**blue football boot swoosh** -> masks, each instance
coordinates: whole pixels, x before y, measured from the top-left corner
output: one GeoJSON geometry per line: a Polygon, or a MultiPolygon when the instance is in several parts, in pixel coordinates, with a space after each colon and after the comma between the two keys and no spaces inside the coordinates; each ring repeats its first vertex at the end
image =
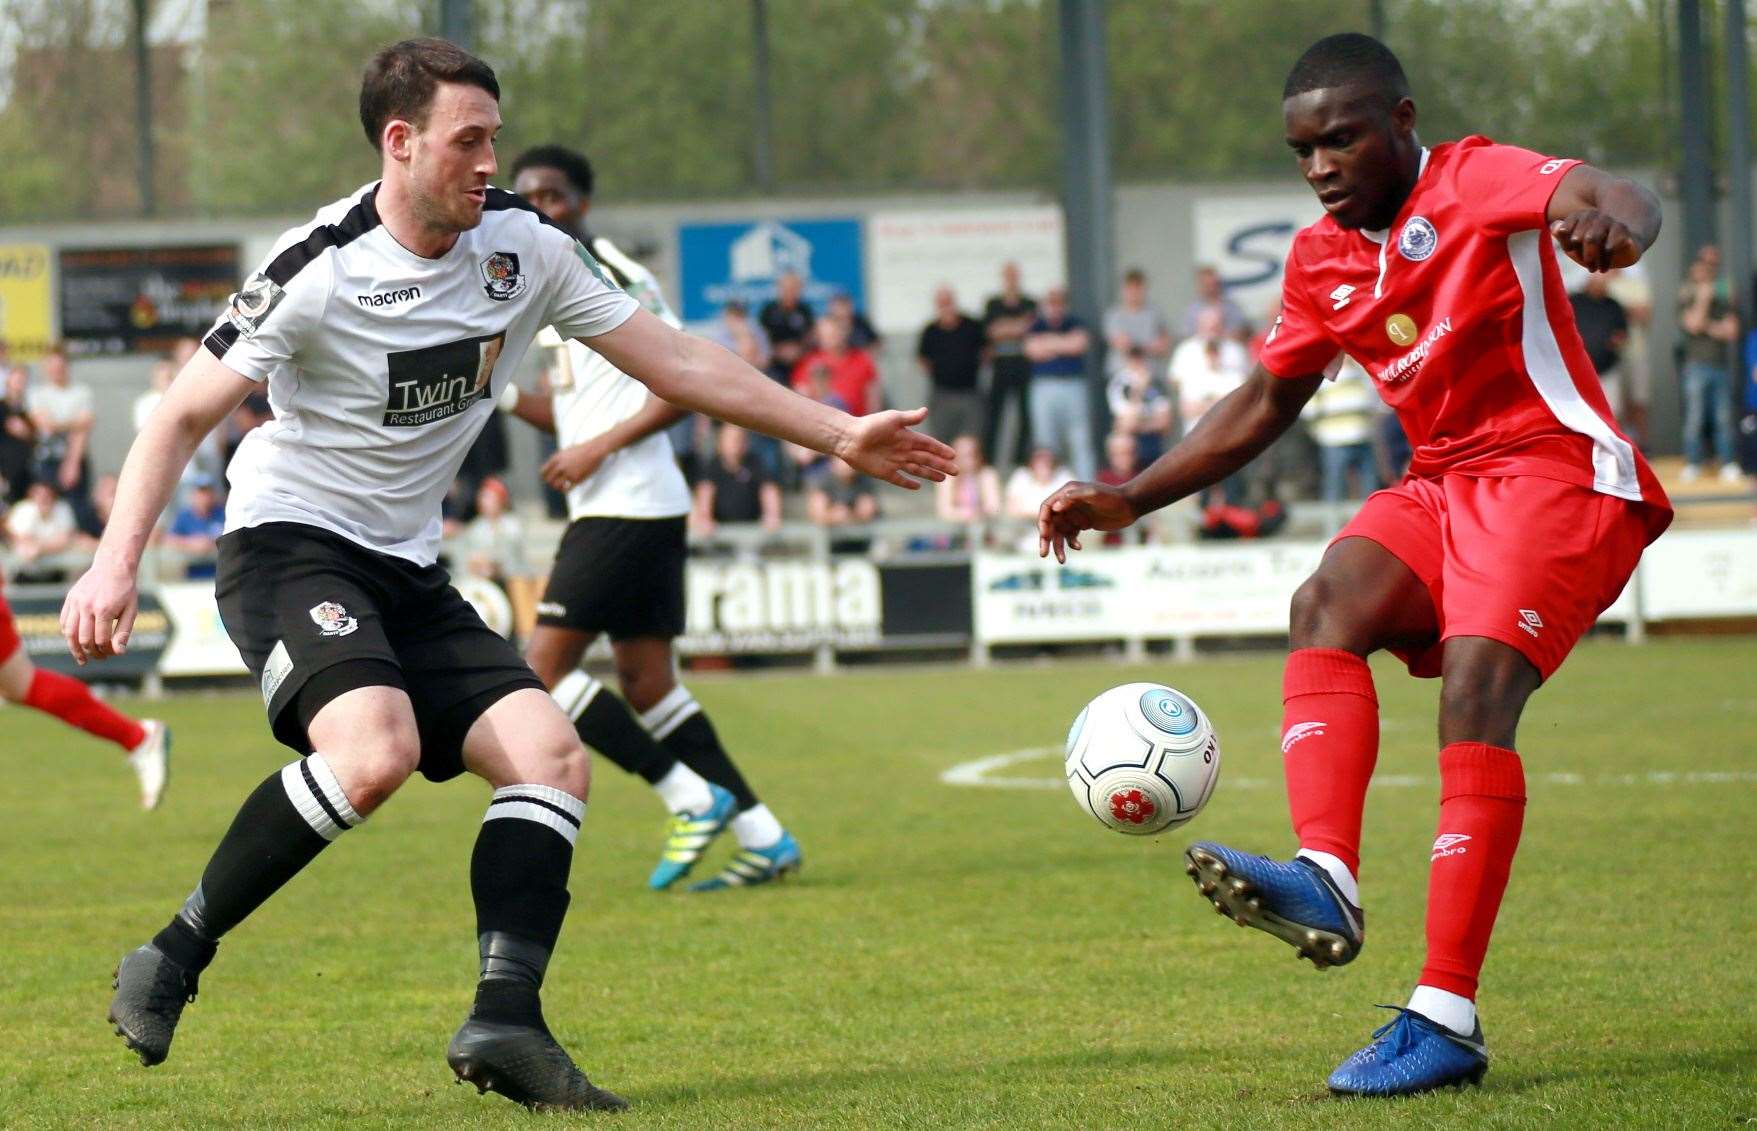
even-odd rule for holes
{"type": "Polygon", "coordinates": [[[1257,928],[1294,946],[1300,957],[1310,959],[1318,969],[1347,964],[1357,956],[1364,942],[1364,912],[1349,902],[1323,868],[1299,857],[1288,863],[1234,850],[1213,842],[1198,841],[1185,851],[1186,871],[1219,913],[1241,925],[1257,928]]]}
{"type": "Polygon", "coordinates": [[[1479,1020],[1471,1036],[1464,1037],[1422,1015],[1402,1007],[1380,1006],[1397,1011],[1398,1017],[1373,1032],[1374,1041],[1348,1057],[1330,1076],[1326,1086],[1336,1094],[1368,1096],[1411,1096],[1441,1087],[1480,1084],[1489,1064],[1479,1020]]]}

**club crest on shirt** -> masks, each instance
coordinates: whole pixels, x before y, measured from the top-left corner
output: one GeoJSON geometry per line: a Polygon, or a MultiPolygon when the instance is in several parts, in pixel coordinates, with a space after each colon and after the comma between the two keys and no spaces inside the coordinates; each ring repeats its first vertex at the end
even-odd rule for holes
{"type": "Polygon", "coordinates": [[[226,313],[229,321],[247,338],[252,337],[263,322],[284,297],[285,291],[265,274],[258,274],[251,277],[239,292],[234,295],[226,313]]]}
{"type": "Polygon", "coordinates": [[[1430,258],[1437,246],[1438,234],[1432,223],[1422,216],[1413,216],[1403,227],[1398,238],[1398,251],[1406,259],[1413,261],[1420,261],[1430,258]]]}
{"type": "Polygon", "coordinates": [[[514,252],[495,251],[481,261],[480,267],[484,282],[484,290],[488,297],[497,301],[507,301],[523,293],[528,288],[529,278],[521,273],[519,256],[514,252]]]}
{"type": "Polygon", "coordinates": [[[322,636],[347,636],[358,628],[358,620],[350,615],[341,603],[326,600],[311,608],[309,614],[319,629],[322,636]]]}

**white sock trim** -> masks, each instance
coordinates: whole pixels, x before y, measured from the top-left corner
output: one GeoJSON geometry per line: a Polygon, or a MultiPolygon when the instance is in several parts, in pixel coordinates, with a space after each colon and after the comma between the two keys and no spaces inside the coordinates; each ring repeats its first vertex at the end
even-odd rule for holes
{"type": "Polygon", "coordinates": [[[784,829],[765,804],[760,803],[736,815],[730,824],[742,849],[766,849],[778,843],[784,834],[784,829]]]}
{"type": "Polygon", "coordinates": [[[604,685],[581,669],[575,669],[562,678],[551,692],[552,697],[572,721],[577,721],[604,685]]]}
{"type": "Polygon", "coordinates": [[[687,812],[698,815],[704,813],[712,806],[713,798],[707,780],[679,760],[653,787],[669,810],[675,813],[687,812]]]}
{"type": "Polygon", "coordinates": [[[575,844],[583,819],[584,803],[562,790],[538,784],[516,784],[495,789],[483,822],[499,819],[526,819],[550,828],[565,838],[570,846],[575,844]]]}
{"type": "Polygon", "coordinates": [[[1351,904],[1358,908],[1361,904],[1357,879],[1342,860],[1334,855],[1323,851],[1302,848],[1297,853],[1298,857],[1308,860],[1324,869],[1351,904]]]}
{"type": "Polygon", "coordinates": [[[1451,992],[1434,987],[1419,984],[1412,993],[1406,1008],[1422,1015],[1462,1036],[1468,1037],[1473,1034],[1476,1023],[1476,1007],[1472,1000],[1451,992]]]}
{"type": "Polygon", "coordinates": [[[686,687],[679,684],[654,706],[640,716],[641,723],[656,740],[663,741],[689,718],[701,712],[700,706],[686,687]]]}
{"type": "Polygon", "coordinates": [[[352,807],[338,780],[320,753],[314,753],[283,767],[280,777],[283,788],[291,802],[310,827],[327,841],[332,841],[344,831],[361,823],[363,819],[352,807]]]}

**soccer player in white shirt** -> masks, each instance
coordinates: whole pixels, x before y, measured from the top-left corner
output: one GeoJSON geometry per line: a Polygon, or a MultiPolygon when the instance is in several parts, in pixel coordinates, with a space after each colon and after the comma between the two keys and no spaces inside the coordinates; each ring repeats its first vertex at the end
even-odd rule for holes
{"type": "Polygon", "coordinates": [[[69,591],[60,622],[74,657],[84,663],[125,649],[137,606],[136,571],[146,539],[197,443],[265,379],[275,418],[246,437],[236,457],[216,590],[225,627],[257,677],[276,736],[305,756],[269,776],[246,800],[191,895],[164,929],[121,960],[110,1017],[145,1064],[159,1063],[220,939],[346,830],[362,822],[416,771],[438,781],[469,770],[495,787],[470,865],[481,965],[474,1006],[446,1054],[457,1076],[535,1108],[623,1108],[623,1100],[589,1083],[544,1024],[538,991],[569,902],[566,883],[589,784],[589,760],[569,721],[513,649],[479,622],[436,564],[441,499],[524,350],[544,325],[590,341],[594,350],[668,400],[832,453],[900,486],[950,471],[951,449],[910,430],[926,409],[853,418],[789,393],[727,352],[669,327],[607,281],[590,253],[514,195],[493,188],[499,85],[488,65],[445,41],[420,38],[386,47],[368,63],[360,98],[362,126],[381,157],[382,178],[286,234],[237,295],[138,436],[124,465],[113,514],[89,572],[69,591]]]}
{"type": "MultiPolygon", "coordinates": [[[[687,875],[715,836],[730,826],[741,850],[720,874],[691,887],[701,892],[767,883],[798,869],[802,859],[798,844],[754,793],[691,692],[677,681],[672,642],[685,628],[684,574],[690,493],[664,430],[686,415],[580,343],[544,333],[549,397],[533,395],[508,385],[501,406],[540,429],[555,432],[562,447],[542,468],[546,481],[567,494],[570,522],[547,582],[526,659],[570,717],[582,741],[650,783],[673,814],[664,848],[648,884],[663,891],[687,875]],[[609,634],[625,703],[579,667],[584,654],[599,634],[609,634]]],[[[550,144],[524,152],[512,163],[516,190],[588,249],[617,284],[658,318],[680,326],[650,271],[586,228],[595,174],[583,154],[550,144]]]]}

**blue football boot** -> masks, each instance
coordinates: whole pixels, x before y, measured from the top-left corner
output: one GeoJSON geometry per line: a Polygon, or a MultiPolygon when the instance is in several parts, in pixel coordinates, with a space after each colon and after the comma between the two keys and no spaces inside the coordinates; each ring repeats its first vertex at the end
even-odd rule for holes
{"type": "Polygon", "coordinates": [[[1364,942],[1364,912],[1349,902],[1324,869],[1300,857],[1286,863],[1233,850],[1212,842],[1200,841],[1186,849],[1186,873],[1193,877],[1202,895],[1211,901],[1217,912],[1244,926],[1255,927],[1287,942],[1319,969],[1347,964],[1357,956],[1364,942]]]}
{"type": "Polygon", "coordinates": [[[1374,1031],[1374,1041],[1348,1057],[1329,1077],[1327,1085],[1332,1092],[1343,1095],[1378,1096],[1412,1095],[1447,1086],[1479,1085],[1489,1065],[1480,1020],[1469,1038],[1464,1037],[1416,1012],[1397,1006],[1380,1006],[1397,1011],[1397,1018],[1374,1031]]]}
{"type": "Polygon", "coordinates": [[[706,892],[763,884],[779,880],[791,873],[798,871],[802,865],[802,855],[798,844],[791,834],[784,831],[780,839],[774,845],[760,849],[742,849],[718,875],[692,885],[689,890],[693,892],[706,892]]]}
{"type": "Polygon", "coordinates": [[[670,823],[662,856],[648,880],[650,888],[656,891],[665,890],[688,873],[698,861],[707,847],[728,825],[735,814],[736,800],[732,792],[709,782],[711,804],[700,814],[685,811],[675,814],[670,823]]]}

